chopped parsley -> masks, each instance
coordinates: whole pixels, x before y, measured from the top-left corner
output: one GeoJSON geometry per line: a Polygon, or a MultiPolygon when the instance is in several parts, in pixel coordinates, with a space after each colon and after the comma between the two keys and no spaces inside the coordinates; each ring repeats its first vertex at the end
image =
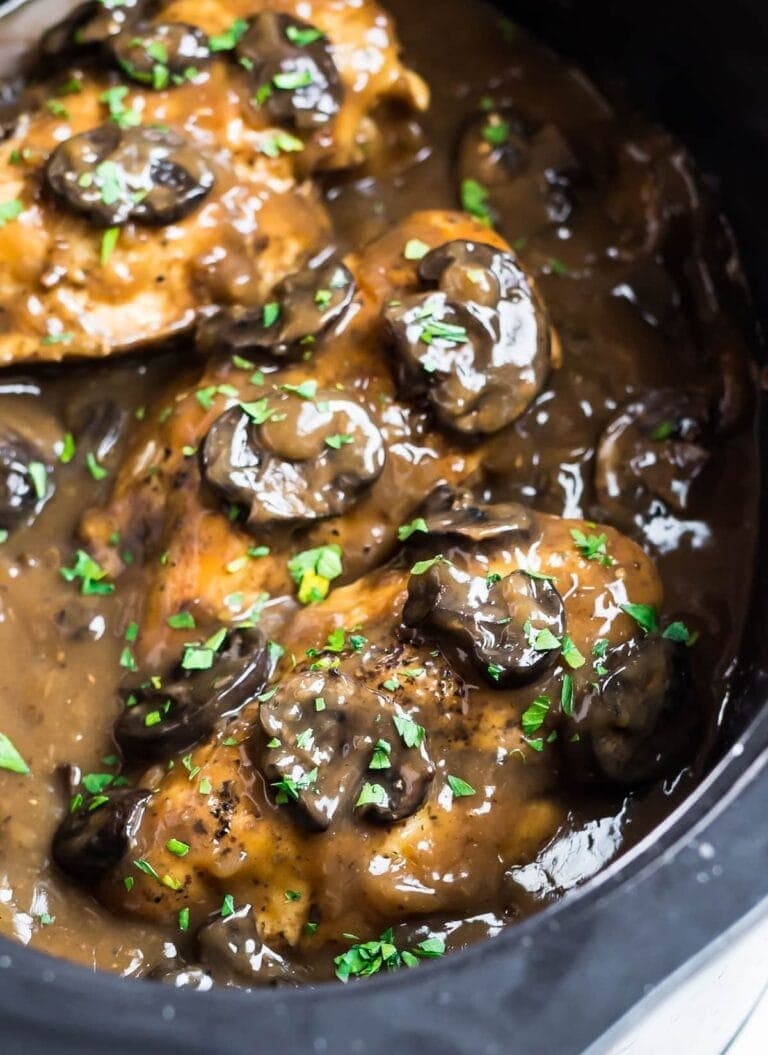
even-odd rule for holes
{"type": "Polygon", "coordinates": [[[311,69],[298,69],[296,70],[281,72],[274,75],[272,79],[272,85],[279,90],[292,91],[298,90],[310,86],[314,81],[314,77],[311,69]]]}
{"type": "Polygon", "coordinates": [[[586,560],[597,561],[604,566],[611,566],[615,561],[607,554],[607,537],[605,533],[598,535],[585,535],[580,529],[574,528],[570,530],[570,535],[576,548],[586,560]]]}
{"type": "Polygon", "coordinates": [[[311,26],[307,26],[301,27],[290,23],[285,30],[285,37],[292,43],[299,47],[304,47],[308,46],[324,37],[324,33],[320,30],[311,26]]]}
{"type": "MultiPolygon", "coordinates": [[[[439,937],[431,937],[423,941],[410,950],[399,951],[394,943],[393,931],[390,927],[376,940],[365,942],[357,942],[348,950],[334,959],[337,978],[345,984],[352,977],[367,977],[384,970],[395,970],[403,966],[415,967],[421,958],[438,958],[446,952],[444,942],[439,937]]],[[[355,938],[351,935],[346,937],[355,938]]]]}
{"type": "Polygon", "coordinates": [[[689,647],[693,645],[698,638],[698,633],[690,631],[682,621],[674,621],[667,626],[662,634],[662,638],[678,643],[682,643],[689,647]]]}
{"type": "Polygon", "coordinates": [[[310,400],[316,396],[318,386],[316,380],[307,380],[297,385],[287,384],[280,386],[283,391],[287,393],[296,395],[303,399],[310,400]]]}
{"type": "Polygon", "coordinates": [[[432,558],[416,562],[410,569],[410,574],[415,575],[421,575],[437,564],[442,563],[451,564],[441,553],[432,558]]]}
{"type": "Polygon", "coordinates": [[[564,674],[561,690],[561,695],[560,704],[562,713],[568,716],[573,715],[573,677],[569,674],[564,674]]]}
{"type": "Polygon", "coordinates": [[[386,807],[389,802],[389,797],[384,787],[375,783],[364,782],[359,795],[355,803],[355,808],[371,805],[382,807],[386,807]]]}
{"type": "Polygon", "coordinates": [[[28,465],[28,472],[37,500],[40,501],[45,498],[47,490],[47,471],[46,467],[42,462],[36,461],[31,461],[28,465]]]}
{"type": "Polygon", "coordinates": [[[173,629],[192,629],[196,628],[196,622],[194,616],[190,613],[186,611],[181,611],[167,618],[167,625],[173,629]]]}
{"type": "Polygon", "coordinates": [[[304,144],[302,140],[282,130],[278,130],[259,141],[258,147],[259,151],[264,155],[271,158],[276,158],[282,153],[289,153],[300,152],[304,150],[304,144]]]}
{"type": "Polygon", "coordinates": [[[104,595],[113,593],[116,585],[102,581],[106,578],[107,573],[88,553],[82,550],[77,550],[72,568],[63,567],[59,570],[64,580],[70,583],[80,579],[81,585],[81,594],[86,595],[104,595]]]}
{"type": "Polygon", "coordinates": [[[97,481],[101,481],[108,476],[108,470],[99,463],[96,456],[93,452],[88,452],[86,455],[86,464],[89,472],[93,479],[97,481]]]}
{"type": "Polygon", "coordinates": [[[345,446],[350,445],[354,443],[354,437],[349,434],[334,434],[325,438],[324,442],[330,449],[338,450],[345,446]]]}
{"type": "Polygon", "coordinates": [[[651,605],[626,603],[618,606],[637,623],[646,634],[658,631],[658,616],[655,607],[651,605]]]}
{"type": "Polygon", "coordinates": [[[248,22],[244,19],[237,18],[230,27],[220,34],[213,35],[209,37],[208,44],[210,51],[214,53],[233,50],[248,29],[248,22]]]}
{"type": "Polygon", "coordinates": [[[0,768],[12,772],[23,775],[28,774],[30,771],[28,766],[10,739],[4,733],[0,733],[0,768]]]}
{"type": "Polygon", "coordinates": [[[9,201],[0,203],[0,228],[4,227],[7,223],[18,218],[23,211],[23,205],[20,200],[15,199],[9,201]]]}
{"type": "Polygon", "coordinates": [[[570,636],[566,634],[562,638],[561,653],[564,660],[572,669],[578,669],[586,662],[585,658],[576,646],[570,636]]]}
{"type": "Polygon", "coordinates": [[[371,770],[382,770],[391,768],[391,763],[390,759],[391,751],[391,745],[387,740],[379,739],[375,744],[372,757],[368,767],[371,770]]]}
{"type": "Polygon", "coordinates": [[[423,517],[417,517],[409,523],[401,525],[398,529],[397,535],[400,541],[405,541],[411,537],[414,533],[429,533],[429,528],[423,517]]]}
{"type": "Polygon", "coordinates": [[[488,201],[488,191],[476,180],[468,178],[461,181],[460,194],[462,208],[486,226],[492,226],[492,219],[488,201]]]}
{"type": "Polygon", "coordinates": [[[534,700],[522,714],[521,719],[521,723],[524,735],[528,737],[538,732],[543,724],[549,710],[551,702],[548,696],[541,694],[534,699],[534,700]]]}
{"type": "Polygon", "coordinates": [[[226,918],[234,914],[235,910],[234,903],[234,898],[232,894],[226,894],[223,899],[220,911],[221,918],[226,918]]]}
{"type": "Polygon", "coordinates": [[[298,599],[303,604],[309,604],[323,600],[328,594],[331,582],[343,573],[341,546],[331,544],[297,553],[288,562],[288,570],[294,582],[298,587],[298,599]]]}
{"type": "Polygon", "coordinates": [[[450,774],[446,776],[446,782],[451,792],[453,798],[469,797],[476,794],[475,789],[469,784],[461,778],[450,774]]]}
{"type": "Polygon", "coordinates": [[[114,226],[107,229],[103,232],[100,249],[100,262],[102,266],[106,265],[113,253],[120,236],[120,228],[114,226]]]}
{"type": "Polygon", "coordinates": [[[140,113],[133,108],[125,108],[124,100],[130,90],[124,85],[117,85],[109,88],[99,95],[99,101],[105,104],[109,110],[110,120],[116,123],[120,128],[125,129],[139,125],[141,120],[140,113]]]}
{"type": "Polygon", "coordinates": [[[190,849],[189,844],[175,838],[169,838],[166,843],[166,848],[169,852],[178,857],[183,857],[187,855],[190,849]]]}

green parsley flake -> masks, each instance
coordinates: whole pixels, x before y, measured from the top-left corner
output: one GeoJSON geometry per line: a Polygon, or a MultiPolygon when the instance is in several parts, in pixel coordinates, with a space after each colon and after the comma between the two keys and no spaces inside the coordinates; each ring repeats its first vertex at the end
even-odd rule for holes
{"type": "Polygon", "coordinates": [[[561,690],[561,699],[560,701],[562,713],[568,716],[573,715],[573,677],[569,674],[564,674],[561,690]]]}
{"type": "Polygon", "coordinates": [[[288,561],[288,570],[294,582],[298,587],[298,599],[303,604],[308,604],[323,600],[327,596],[331,582],[342,574],[342,550],[337,544],[330,544],[298,553],[288,561]]]}
{"type": "Polygon", "coordinates": [[[286,38],[292,43],[299,47],[304,47],[308,46],[324,37],[324,33],[320,30],[311,26],[307,26],[301,27],[290,23],[285,30],[286,38]]]}
{"type": "Polygon", "coordinates": [[[297,385],[287,384],[280,386],[283,391],[287,393],[296,395],[303,399],[310,400],[316,396],[318,385],[316,380],[307,380],[297,385]]]}
{"type": "Polygon", "coordinates": [[[81,581],[81,594],[86,595],[104,595],[113,593],[115,589],[114,584],[102,582],[108,573],[83,550],[77,550],[74,565],[70,568],[64,567],[60,569],[61,576],[68,582],[81,581]]]}
{"type": "Polygon", "coordinates": [[[182,611],[167,618],[167,623],[170,628],[175,629],[192,629],[196,628],[196,622],[194,616],[190,613],[186,611],[182,611]]]}
{"type": "Polygon", "coordinates": [[[695,643],[699,636],[697,632],[691,632],[682,621],[674,621],[667,626],[662,634],[663,638],[677,643],[681,643],[690,647],[695,643]]]}
{"type": "Polygon", "coordinates": [[[89,472],[93,479],[97,481],[105,479],[108,475],[108,470],[99,463],[96,456],[93,452],[86,453],[86,464],[89,472]]]}
{"type": "Polygon", "coordinates": [[[188,906],[183,908],[178,911],[178,926],[180,931],[185,932],[189,930],[190,918],[190,910],[188,906]]]}
{"type": "Polygon", "coordinates": [[[410,574],[415,575],[421,575],[437,564],[442,563],[451,564],[441,553],[432,558],[416,562],[410,569],[410,574]]]}
{"type": "Polygon", "coordinates": [[[462,208],[486,226],[492,226],[492,219],[488,201],[488,190],[474,179],[468,178],[461,181],[460,194],[462,208]]]}
{"type": "Polygon", "coordinates": [[[584,665],[586,661],[585,658],[576,646],[570,636],[566,634],[562,640],[562,656],[566,663],[573,669],[577,669],[584,665]]]}
{"type": "Polygon", "coordinates": [[[18,218],[23,211],[23,203],[19,200],[15,199],[9,201],[0,203],[0,228],[4,227],[7,223],[18,218]]]}
{"type": "Polygon", "coordinates": [[[120,236],[120,228],[115,226],[105,229],[102,236],[100,250],[100,265],[105,266],[114,252],[120,236]]]}
{"type": "Polygon", "coordinates": [[[169,852],[178,857],[185,857],[189,852],[190,848],[189,844],[175,838],[169,838],[166,843],[166,848],[169,852]]]}
{"type": "Polygon", "coordinates": [[[469,797],[476,794],[475,789],[469,784],[461,778],[450,774],[446,776],[446,782],[451,792],[453,798],[469,797]]]}
{"type": "Polygon", "coordinates": [[[405,541],[411,537],[414,533],[429,533],[429,529],[425,520],[421,517],[417,517],[409,523],[400,526],[397,533],[399,541],[405,541]]]}
{"type": "Polygon", "coordinates": [[[372,757],[368,768],[371,770],[383,770],[391,768],[390,753],[391,755],[391,745],[387,740],[379,739],[375,744],[372,757]]]}
{"type": "Polygon", "coordinates": [[[541,727],[549,710],[551,701],[546,695],[542,694],[537,696],[527,709],[521,714],[521,723],[524,734],[527,737],[537,732],[541,727]]]}
{"type": "Polygon", "coordinates": [[[248,29],[248,22],[244,19],[236,19],[228,29],[221,33],[209,37],[208,44],[210,51],[214,53],[233,50],[248,29]]]}
{"type": "Polygon", "coordinates": [[[0,768],[15,773],[23,775],[28,774],[30,771],[28,766],[20,754],[6,734],[0,732],[0,768]]]}
{"type": "Polygon", "coordinates": [[[646,633],[652,633],[658,631],[658,616],[655,607],[651,605],[626,603],[619,606],[623,612],[630,616],[641,628],[646,633]]]}
{"type": "Polygon", "coordinates": [[[384,808],[389,804],[389,797],[384,787],[378,784],[365,782],[355,803],[355,808],[363,807],[368,805],[372,805],[384,808]]]}
{"type": "Polygon", "coordinates": [[[41,462],[37,461],[33,461],[28,464],[28,472],[35,494],[36,498],[40,501],[45,498],[47,490],[47,467],[41,462]]]}
{"type": "Polygon", "coordinates": [[[350,445],[354,443],[354,437],[349,434],[334,434],[325,438],[324,442],[330,449],[338,450],[345,446],[350,445]]]}
{"type": "Polygon", "coordinates": [[[586,560],[597,561],[604,566],[613,566],[614,560],[607,554],[607,537],[605,533],[598,535],[585,535],[580,529],[574,528],[570,530],[570,535],[576,548],[586,560]]]}

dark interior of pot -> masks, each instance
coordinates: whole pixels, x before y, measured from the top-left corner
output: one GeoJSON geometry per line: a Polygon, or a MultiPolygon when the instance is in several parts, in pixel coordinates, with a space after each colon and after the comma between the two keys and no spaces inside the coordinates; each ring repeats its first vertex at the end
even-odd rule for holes
{"type": "MultiPolygon", "coordinates": [[[[578,1051],[656,982],[767,894],[754,827],[765,750],[766,572],[757,557],[767,524],[761,491],[760,320],[768,317],[766,115],[768,32],[759,4],[715,5],[560,1],[486,5],[479,0],[385,1],[248,4],[243,0],[130,2],[85,6],[39,44],[26,89],[7,81],[0,148],[0,643],[0,747],[2,910],[7,1015],[19,1017],[19,1052],[61,1015],[61,1002],[41,1006],[36,1027],[13,990],[44,974],[77,1007],[85,974],[21,952],[17,945],[138,980],[136,1000],[162,1013],[143,1039],[198,1050],[201,1000],[251,1000],[251,1008],[305,1007],[302,1023],[268,1019],[263,1036],[292,1050],[298,1028],[318,1051],[384,1052],[407,1033],[407,1050],[491,1051],[514,1025],[523,1050],[538,1050],[530,1020],[545,1014],[560,1051],[578,1051]],[[738,782],[740,815],[710,820],[728,831],[728,905],[703,890],[691,829],[738,782]],[[563,1007],[538,1009],[542,975],[563,1007]],[[567,1012],[599,990],[575,1029],[567,1012]],[[616,944],[622,927],[633,937],[634,958],[616,944]],[[664,849],[666,877],[649,878],[664,849]]],[[[136,1029],[105,974],[112,1026],[95,1015],[87,1044],[136,1029]]],[[[226,1024],[231,1051],[250,1036],[243,1019],[226,1024]]]]}

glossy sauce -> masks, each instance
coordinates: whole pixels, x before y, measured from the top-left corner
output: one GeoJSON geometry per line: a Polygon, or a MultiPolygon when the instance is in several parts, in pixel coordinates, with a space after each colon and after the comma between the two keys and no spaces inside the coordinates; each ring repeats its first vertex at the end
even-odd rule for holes
{"type": "MultiPolygon", "coordinates": [[[[613,524],[643,546],[655,563],[664,588],[664,611],[700,634],[691,656],[693,699],[700,718],[696,744],[653,786],[632,791],[566,782],[542,751],[521,774],[498,770],[511,792],[484,792],[473,821],[455,821],[456,838],[483,841],[481,830],[515,830],[514,864],[500,875],[487,875],[487,845],[462,877],[448,873],[438,852],[435,883],[455,911],[430,912],[430,896],[414,900],[396,934],[403,945],[440,933],[452,948],[486,936],[584,881],[647,833],[694,785],[706,762],[706,746],[726,702],[743,626],[755,533],[755,453],[738,265],[681,147],[633,114],[615,114],[584,78],[480,4],[449,0],[418,6],[389,2],[408,62],[432,89],[430,110],[393,123],[389,150],[374,151],[367,169],[316,177],[340,253],[356,252],[417,210],[458,208],[460,137],[489,97],[501,113],[508,102],[569,143],[573,205],[543,223],[541,196],[524,187],[507,212],[500,206],[497,227],[536,284],[562,348],[562,361],[528,410],[505,431],[446,456],[484,468],[472,481],[487,500],[522,502],[542,514],[613,524]],[[606,513],[594,486],[596,451],[603,431],[618,409],[659,389],[681,390],[693,384],[717,389],[718,424],[705,442],[710,454],[676,512],[641,497],[636,507],[606,513]],[[657,184],[645,177],[660,170],[667,199],[657,212],[673,217],[660,234],[653,213],[657,184]]],[[[34,524],[12,535],[0,551],[0,725],[30,765],[31,777],[0,772],[5,807],[0,832],[0,929],[17,940],[98,967],[139,975],[175,961],[177,950],[195,961],[165,901],[152,919],[139,881],[132,896],[101,890],[120,916],[62,877],[50,861],[51,836],[69,800],[59,768],[70,764],[92,773],[115,771],[111,739],[125,630],[148,588],[140,547],[113,545],[113,567],[122,571],[115,598],[83,597],[61,579],[85,510],[107,505],[112,517],[111,485],[156,426],[136,424],[137,408],[158,408],[157,393],[165,384],[180,393],[191,355],[183,340],[177,347],[103,364],[10,368],[0,380],[0,414],[33,432],[54,469],[55,492],[34,524]],[[56,464],[63,431],[76,435],[79,452],[71,464],[56,464]],[[83,463],[88,450],[97,451],[110,476],[96,482],[83,463]]],[[[340,822],[321,859],[290,819],[275,814],[272,831],[309,859],[303,878],[350,894],[327,913],[316,954],[305,941],[290,963],[300,979],[329,976],[346,931],[368,938],[404,918],[394,892],[389,902],[364,866],[348,878],[344,863],[360,852],[360,827],[340,822]]],[[[378,550],[367,520],[351,520],[344,584],[323,605],[300,610],[285,642],[298,652],[321,645],[331,628],[364,622],[377,673],[404,598],[403,564],[378,576],[375,569],[392,551],[383,528],[378,550]],[[354,580],[372,567],[372,577],[358,596],[354,580]]],[[[514,750],[517,734],[507,744],[504,715],[494,725],[494,693],[482,687],[474,693],[475,722],[434,736],[444,769],[462,738],[478,738],[462,776],[484,789],[494,749],[514,750]]],[[[243,750],[238,768],[260,810],[272,808],[245,748],[201,747],[226,771],[243,750]]],[[[433,667],[442,665],[417,640],[396,661],[404,668],[423,665],[430,670],[420,705],[428,716],[432,692],[433,667]]],[[[408,455],[387,494],[405,493],[415,508],[434,481],[421,482],[408,455]]],[[[149,848],[180,834],[180,815],[154,811],[141,837],[149,848]]],[[[632,599],[655,603],[655,575],[627,550],[632,599]]],[[[207,507],[197,508],[199,480],[193,477],[182,536],[199,550],[207,507]]],[[[158,636],[138,647],[155,662],[184,637],[159,632],[170,609],[159,607],[154,616],[158,636]]],[[[284,927],[300,926],[301,911],[282,897],[294,884],[278,870],[273,882],[284,927]]],[[[86,517],[85,534],[107,562],[109,527],[99,511],[86,517]]],[[[280,585],[263,621],[269,633],[297,606],[280,585]]],[[[349,381],[357,389],[391,388],[386,370],[349,381]]],[[[245,743],[255,718],[247,711],[226,733],[245,743]]],[[[217,544],[234,545],[224,528],[213,536],[218,567],[230,557],[217,544]]],[[[164,778],[167,796],[187,795],[183,776],[164,778]]],[[[143,498],[129,491],[123,505],[141,522],[143,498]]],[[[167,429],[201,428],[199,418],[172,420],[167,429]]],[[[565,528],[543,516],[545,541],[565,528]]],[[[349,351],[350,377],[369,361],[349,351]]],[[[611,631],[620,641],[630,632],[621,615],[611,631]]],[[[427,433],[424,448],[441,450],[440,434],[427,433]]],[[[487,558],[507,567],[513,558],[504,550],[487,558]]],[[[200,385],[200,366],[191,367],[189,393],[200,385]]],[[[229,364],[217,364],[222,383],[232,380],[229,364]]],[[[296,384],[307,372],[296,365],[288,376],[296,384]]],[[[278,538],[287,555],[303,546],[278,538]]],[[[216,910],[204,889],[199,909],[216,910]]],[[[366,836],[371,854],[384,835],[366,836]]],[[[505,701],[518,717],[523,700],[505,701]]],[[[541,146],[563,155],[562,141],[541,146]]],[[[578,574],[599,576],[592,564],[578,574]]]]}

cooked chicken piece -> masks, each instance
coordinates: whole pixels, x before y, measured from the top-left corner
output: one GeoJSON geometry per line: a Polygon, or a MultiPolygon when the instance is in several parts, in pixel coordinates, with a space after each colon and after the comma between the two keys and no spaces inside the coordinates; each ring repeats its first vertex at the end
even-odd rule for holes
{"type": "Polygon", "coordinates": [[[189,909],[192,928],[205,923],[208,913],[251,906],[260,939],[279,954],[287,945],[316,949],[346,933],[375,937],[395,919],[481,911],[508,888],[510,912],[521,894],[507,878],[510,868],[532,860],[554,835],[570,807],[560,774],[564,748],[579,730],[586,742],[592,734],[579,709],[600,681],[603,659],[641,639],[637,611],[657,611],[662,599],[657,571],[638,546],[609,527],[535,514],[519,506],[479,507],[461,496],[424,516],[429,531],[413,534],[399,563],[336,590],[328,600],[300,611],[280,635],[286,652],[273,686],[184,760],[148,771],[140,784],[157,790],[148,798],[134,797],[70,816],[60,831],[58,860],[86,879],[100,872],[99,895],[116,909],[163,920],[189,909]],[[494,668],[487,669],[481,652],[490,643],[496,648],[494,668]]]}
{"type": "Polygon", "coordinates": [[[190,328],[200,310],[217,304],[261,302],[278,281],[301,266],[330,240],[327,215],[314,188],[304,179],[317,169],[357,163],[375,135],[375,110],[388,104],[424,108],[427,88],[400,63],[392,22],[373,1],[319,0],[309,3],[246,0],[180,0],[153,8],[152,20],[142,22],[137,5],[126,6],[123,33],[106,37],[97,49],[72,43],[88,34],[79,22],[53,35],[42,68],[67,66],[31,99],[0,153],[0,363],[105,355],[156,342],[190,328]]]}
{"type": "MultiPolygon", "coordinates": [[[[203,335],[221,349],[239,350],[240,356],[216,360],[175,387],[149,414],[120,470],[109,506],[86,515],[82,533],[99,561],[115,575],[121,570],[113,538],[143,564],[145,602],[138,650],[154,665],[177,652],[184,633],[168,629],[167,620],[183,610],[193,611],[200,626],[268,603],[261,618],[269,633],[286,600],[298,593],[287,563],[299,553],[340,546],[341,568],[291,567],[303,602],[328,591],[329,580],[349,581],[387,558],[396,541],[398,528],[411,520],[420,501],[439,484],[457,485],[469,478],[483,459],[483,432],[472,436],[435,423],[428,406],[410,386],[398,387],[393,378],[393,357],[381,315],[383,306],[418,296],[420,262],[406,257],[463,239],[506,250],[499,237],[462,213],[417,213],[349,261],[349,270],[333,269],[356,295],[322,335],[295,339],[318,323],[319,303],[332,295],[334,278],[324,268],[292,283],[280,305],[281,320],[265,328],[261,312],[214,317],[203,335]]],[[[549,361],[549,334],[545,321],[524,330],[531,354],[549,361]]],[[[471,271],[480,276],[491,274],[475,264],[471,271]]],[[[520,303],[528,303],[533,294],[520,294],[520,303]]]]}

